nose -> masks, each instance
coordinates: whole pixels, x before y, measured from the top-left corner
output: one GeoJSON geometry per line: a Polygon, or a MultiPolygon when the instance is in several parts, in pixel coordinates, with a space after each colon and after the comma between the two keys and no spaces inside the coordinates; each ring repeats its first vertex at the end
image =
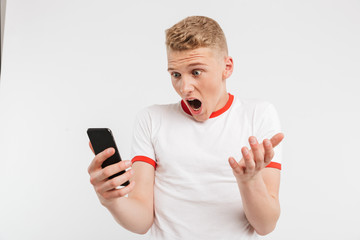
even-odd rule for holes
{"type": "Polygon", "coordinates": [[[181,80],[180,92],[185,95],[187,95],[192,92],[194,91],[193,79],[189,77],[183,77],[181,80]]]}

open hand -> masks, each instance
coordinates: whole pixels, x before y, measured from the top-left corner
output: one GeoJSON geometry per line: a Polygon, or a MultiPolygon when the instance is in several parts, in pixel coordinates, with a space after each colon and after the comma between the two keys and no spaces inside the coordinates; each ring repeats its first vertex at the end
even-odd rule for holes
{"type": "Polygon", "coordinates": [[[274,156],[274,152],[273,148],[277,146],[284,138],[284,133],[279,133],[275,135],[270,139],[264,139],[260,145],[257,140],[254,136],[249,137],[249,141],[251,149],[250,151],[246,146],[241,149],[243,157],[238,164],[233,157],[229,157],[229,163],[232,168],[235,177],[242,182],[246,182],[255,178],[260,175],[258,173],[269,164],[274,156]]]}

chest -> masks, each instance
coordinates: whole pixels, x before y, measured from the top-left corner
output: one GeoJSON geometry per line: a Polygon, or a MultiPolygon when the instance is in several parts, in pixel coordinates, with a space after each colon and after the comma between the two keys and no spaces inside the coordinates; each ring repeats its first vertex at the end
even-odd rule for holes
{"type": "Polygon", "coordinates": [[[212,181],[225,181],[234,180],[231,168],[228,163],[228,158],[231,156],[239,161],[242,157],[241,152],[241,148],[248,145],[247,139],[252,133],[251,122],[245,118],[238,118],[234,117],[230,119],[223,119],[223,121],[211,121],[204,124],[198,123],[193,121],[188,124],[171,123],[165,122],[158,130],[153,142],[157,163],[157,174],[161,174],[165,178],[177,179],[182,182],[187,181],[191,181],[191,183],[208,183],[212,181]]]}

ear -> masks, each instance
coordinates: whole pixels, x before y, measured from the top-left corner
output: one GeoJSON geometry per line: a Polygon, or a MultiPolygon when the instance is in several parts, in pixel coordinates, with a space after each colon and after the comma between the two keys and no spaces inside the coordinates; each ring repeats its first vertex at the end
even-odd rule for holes
{"type": "Polygon", "coordinates": [[[224,80],[230,77],[233,71],[233,68],[234,66],[232,57],[228,56],[226,56],[224,60],[225,62],[225,68],[222,75],[223,75],[223,80],[224,80]]]}

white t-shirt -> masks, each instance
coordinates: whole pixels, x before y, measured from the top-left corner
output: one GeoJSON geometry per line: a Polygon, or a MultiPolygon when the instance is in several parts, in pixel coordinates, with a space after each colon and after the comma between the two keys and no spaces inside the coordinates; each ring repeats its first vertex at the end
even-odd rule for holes
{"type": "MultiPolygon", "coordinates": [[[[210,118],[204,122],[196,122],[183,102],[165,105],[154,105],[146,108],[138,114],[134,129],[132,151],[133,161],[144,161],[155,166],[154,201],[155,219],[151,229],[151,239],[184,239],[188,240],[195,239],[224,239],[228,240],[257,239],[257,234],[247,220],[243,210],[241,198],[236,180],[227,159],[232,155],[238,162],[242,158],[241,149],[244,145],[249,147],[248,138],[253,135],[261,143],[264,138],[270,138],[280,131],[280,123],[274,106],[267,102],[248,100],[240,100],[229,94],[229,100],[223,108],[213,113],[210,118]]],[[[268,166],[281,169],[281,145],[275,147],[275,155],[272,161],[268,166]]]]}

